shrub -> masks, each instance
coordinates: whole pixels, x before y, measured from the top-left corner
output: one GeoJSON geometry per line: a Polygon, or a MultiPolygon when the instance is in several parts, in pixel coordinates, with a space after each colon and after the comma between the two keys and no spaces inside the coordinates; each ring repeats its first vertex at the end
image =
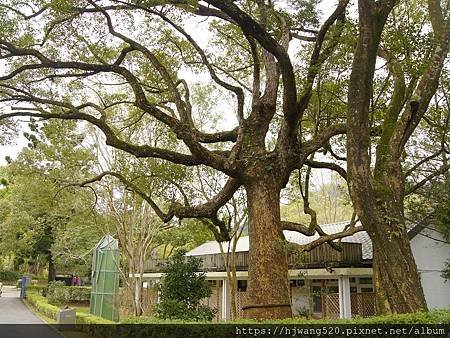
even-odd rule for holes
{"type": "Polygon", "coordinates": [[[160,303],[155,306],[157,317],[164,319],[199,320],[212,320],[216,310],[200,304],[202,299],[210,296],[212,292],[210,287],[206,282],[204,273],[198,273],[201,263],[200,259],[193,257],[184,257],[184,251],[177,251],[174,255],[163,268],[165,274],[160,285],[160,303]]]}
{"type": "MultiPolygon", "coordinates": [[[[356,320],[356,324],[450,324],[450,309],[445,310],[433,310],[428,312],[422,311],[417,312],[413,313],[401,314],[397,314],[364,318],[360,318],[356,320]]],[[[349,321],[349,323],[355,323],[350,321],[349,321]]]]}
{"type": "Polygon", "coordinates": [[[11,270],[0,270],[0,281],[4,283],[16,283],[19,278],[21,277],[21,273],[11,270]]]}
{"type": "MultiPolygon", "coordinates": [[[[48,303],[48,299],[38,293],[37,289],[31,289],[27,294],[26,300],[28,304],[38,312],[51,319],[56,320],[58,312],[61,310],[56,306],[48,303]]],[[[97,316],[92,315],[87,313],[77,312],[76,317],[77,324],[113,324],[114,322],[108,320],[97,316]]]]}
{"type": "Polygon", "coordinates": [[[53,282],[48,285],[42,289],[41,294],[45,297],[49,297],[49,302],[56,305],[60,305],[65,304],[69,302],[89,302],[91,293],[91,287],[77,286],[65,286],[64,282],[59,281],[57,282],[53,282]],[[60,298],[58,299],[54,298],[60,298]]]}
{"type": "Polygon", "coordinates": [[[60,281],[56,281],[49,283],[49,284],[46,290],[46,295],[47,299],[50,304],[57,305],[59,306],[68,304],[70,299],[69,297],[69,293],[65,287],[64,286],[64,282],[60,281]]]}
{"type": "Polygon", "coordinates": [[[211,321],[216,311],[207,306],[203,305],[198,305],[194,307],[188,307],[183,301],[172,299],[168,299],[156,305],[157,316],[162,319],[175,319],[197,321],[211,321]]]}
{"type": "Polygon", "coordinates": [[[37,290],[29,289],[26,294],[26,297],[27,303],[37,311],[43,315],[49,318],[56,320],[57,314],[59,310],[57,306],[49,304],[46,298],[40,294],[39,294],[37,290]]]}
{"type": "Polygon", "coordinates": [[[64,288],[68,293],[69,301],[74,302],[89,302],[90,300],[91,291],[91,287],[77,286],[64,286],[64,288]]]}

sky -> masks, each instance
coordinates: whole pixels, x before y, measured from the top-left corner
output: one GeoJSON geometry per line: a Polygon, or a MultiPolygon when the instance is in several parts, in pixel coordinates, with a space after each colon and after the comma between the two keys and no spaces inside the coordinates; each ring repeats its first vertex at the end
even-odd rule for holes
{"type": "Polygon", "coordinates": [[[28,142],[27,142],[26,138],[21,135],[20,135],[9,145],[0,145],[0,166],[2,166],[6,164],[7,163],[5,159],[8,156],[12,158],[16,158],[18,154],[19,154],[23,147],[26,147],[28,142]]]}

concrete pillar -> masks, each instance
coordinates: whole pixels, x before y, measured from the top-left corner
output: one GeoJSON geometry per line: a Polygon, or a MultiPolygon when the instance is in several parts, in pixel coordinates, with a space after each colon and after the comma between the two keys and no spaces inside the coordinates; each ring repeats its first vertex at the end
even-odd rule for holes
{"type": "Polygon", "coordinates": [[[339,292],[339,302],[340,314],[340,318],[351,318],[351,308],[350,285],[350,281],[348,276],[339,276],[338,282],[339,292]]]}
{"type": "Polygon", "coordinates": [[[230,292],[229,283],[227,279],[223,279],[222,282],[222,294],[221,315],[221,319],[224,320],[229,320],[230,318],[230,292]]]}

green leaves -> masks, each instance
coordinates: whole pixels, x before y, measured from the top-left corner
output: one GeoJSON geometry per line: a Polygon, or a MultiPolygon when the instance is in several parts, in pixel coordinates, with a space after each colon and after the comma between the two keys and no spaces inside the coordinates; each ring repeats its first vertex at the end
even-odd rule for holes
{"type": "Polygon", "coordinates": [[[210,296],[212,292],[211,288],[206,281],[203,273],[198,274],[201,264],[201,259],[192,256],[184,257],[184,251],[177,251],[165,266],[163,270],[165,274],[162,280],[159,288],[160,292],[160,302],[156,305],[157,317],[164,319],[201,320],[212,320],[215,311],[209,307],[201,305],[201,300],[210,296]]]}
{"type": "Polygon", "coordinates": [[[22,258],[22,269],[28,269],[26,264],[38,264],[39,261],[52,259],[56,261],[58,269],[86,273],[89,259],[85,255],[101,235],[101,219],[97,220],[92,209],[93,197],[88,190],[67,188],[66,185],[89,175],[88,170],[93,156],[87,149],[81,146],[85,136],[79,131],[76,123],[52,120],[40,126],[31,120],[26,136],[32,146],[23,150],[16,160],[10,162],[8,166],[3,168],[2,181],[5,187],[0,190],[0,251],[4,254],[8,253],[22,258]]]}

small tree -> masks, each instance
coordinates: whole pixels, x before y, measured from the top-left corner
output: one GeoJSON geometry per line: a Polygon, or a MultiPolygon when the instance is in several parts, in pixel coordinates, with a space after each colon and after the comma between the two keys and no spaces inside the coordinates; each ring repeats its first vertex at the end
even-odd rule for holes
{"type": "Polygon", "coordinates": [[[211,295],[212,291],[208,283],[206,282],[204,273],[198,273],[201,263],[201,259],[193,257],[188,257],[184,259],[184,251],[178,250],[164,267],[165,275],[160,285],[160,302],[156,307],[156,312],[158,317],[165,319],[200,320],[212,320],[216,310],[201,304],[201,300],[211,295]]]}

